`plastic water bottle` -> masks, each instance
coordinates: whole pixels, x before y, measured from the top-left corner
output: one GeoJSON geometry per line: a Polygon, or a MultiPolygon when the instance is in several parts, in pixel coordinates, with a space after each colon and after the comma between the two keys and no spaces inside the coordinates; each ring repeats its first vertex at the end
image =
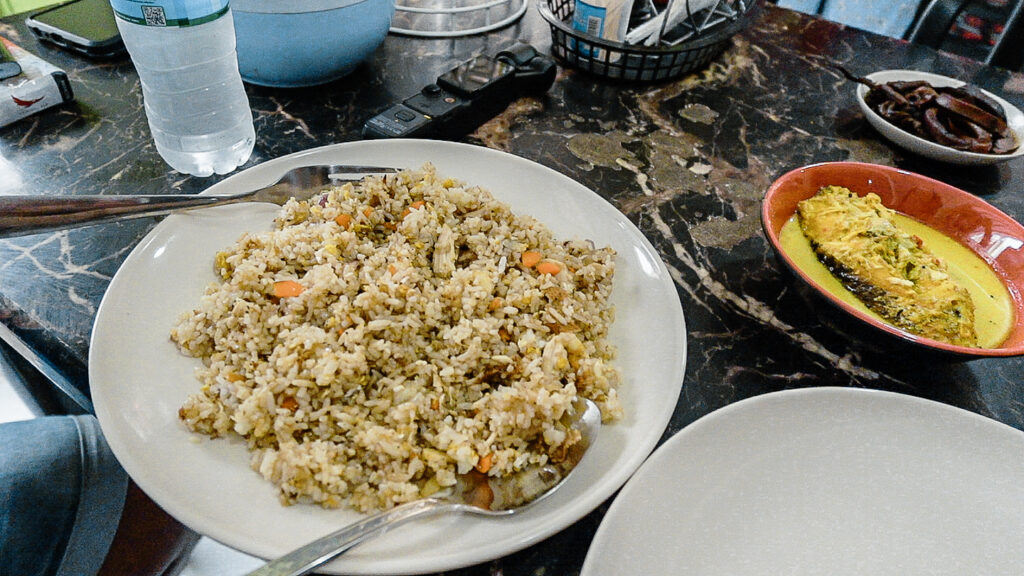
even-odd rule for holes
{"type": "Polygon", "coordinates": [[[174,170],[198,176],[228,173],[247,160],[254,146],[255,134],[251,112],[241,79],[237,61],[233,20],[227,0],[111,0],[118,28],[141,80],[145,110],[157,150],[174,170]]]}

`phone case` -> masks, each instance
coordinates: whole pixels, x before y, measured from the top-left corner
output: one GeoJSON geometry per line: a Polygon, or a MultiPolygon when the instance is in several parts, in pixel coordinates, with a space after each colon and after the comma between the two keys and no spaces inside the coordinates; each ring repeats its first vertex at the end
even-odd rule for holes
{"type": "Polygon", "coordinates": [[[125,52],[125,48],[122,40],[118,34],[101,40],[89,39],[60,28],[39,19],[49,12],[60,9],[67,4],[62,4],[28,16],[25,21],[28,28],[41,40],[78,53],[92,57],[108,57],[117,55],[125,52]]]}

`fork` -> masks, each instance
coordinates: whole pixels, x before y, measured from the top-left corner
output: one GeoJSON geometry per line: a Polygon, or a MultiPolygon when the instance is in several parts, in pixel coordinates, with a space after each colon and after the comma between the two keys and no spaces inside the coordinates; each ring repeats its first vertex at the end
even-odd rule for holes
{"type": "Polygon", "coordinates": [[[26,195],[0,196],[0,238],[11,237],[147,216],[162,215],[176,211],[243,202],[265,202],[283,205],[290,199],[305,200],[338,182],[358,180],[367,175],[395,173],[397,169],[389,167],[333,165],[316,165],[292,168],[275,183],[252,191],[228,195],[193,195],[189,194],[141,195],[30,196],[26,195]]]}

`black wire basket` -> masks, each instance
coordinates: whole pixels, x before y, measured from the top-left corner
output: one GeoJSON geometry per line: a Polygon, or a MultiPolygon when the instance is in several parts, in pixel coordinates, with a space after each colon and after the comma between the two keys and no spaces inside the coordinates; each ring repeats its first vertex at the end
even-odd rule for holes
{"type": "Polygon", "coordinates": [[[672,79],[704,68],[728,46],[732,37],[747,26],[756,11],[760,0],[719,0],[711,7],[694,14],[687,14],[682,21],[670,30],[661,30],[655,46],[632,45],[600,38],[572,28],[576,0],[542,0],[538,5],[539,14],[550,24],[552,36],[552,54],[563,63],[592,74],[617,80],[636,82],[653,82],[672,79]]]}

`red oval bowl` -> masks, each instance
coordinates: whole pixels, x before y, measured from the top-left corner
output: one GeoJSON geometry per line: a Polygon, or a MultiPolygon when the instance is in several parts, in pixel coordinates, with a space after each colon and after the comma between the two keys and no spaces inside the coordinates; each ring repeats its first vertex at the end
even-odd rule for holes
{"type": "Polygon", "coordinates": [[[917,346],[965,357],[1002,357],[1024,355],[1024,227],[1009,216],[972,194],[934,179],[888,166],[851,162],[831,162],[812,165],[794,170],[777,179],[768,189],[762,204],[762,225],[771,244],[784,263],[802,280],[833,305],[865,323],[917,346]],[[1013,303],[1014,325],[1006,340],[997,348],[974,348],[959,346],[910,334],[853,308],[812,280],[782,249],[778,238],[782,227],[795,212],[798,202],[814,195],[821,187],[828,185],[844,186],[860,195],[876,193],[885,206],[918,220],[960,242],[989,263],[1006,285],[1013,303]]]}

